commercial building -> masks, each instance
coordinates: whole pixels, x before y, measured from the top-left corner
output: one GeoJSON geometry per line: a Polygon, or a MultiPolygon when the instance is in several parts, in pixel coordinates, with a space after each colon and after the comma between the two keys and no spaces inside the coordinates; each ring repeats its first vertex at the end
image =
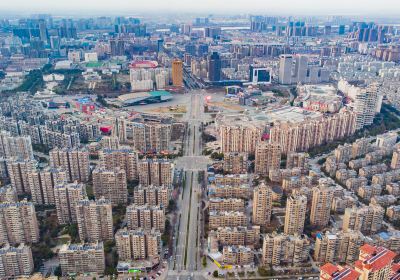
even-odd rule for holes
{"type": "Polygon", "coordinates": [[[297,265],[304,262],[308,261],[309,249],[310,243],[307,237],[303,235],[289,235],[273,233],[274,234],[266,234],[264,237],[262,252],[262,265],[297,265]]]}
{"type": "Polygon", "coordinates": [[[58,220],[60,225],[72,223],[77,223],[77,214],[76,210],[77,204],[80,200],[86,199],[86,186],[81,183],[75,182],[73,183],[66,183],[60,184],[55,186],[54,191],[55,202],[58,220]]]}
{"type": "Polygon", "coordinates": [[[125,170],[123,170],[118,168],[109,170],[102,168],[97,168],[92,172],[93,184],[93,192],[96,199],[103,197],[111,201],[112,205],[116,206],[120,204],[126,205],[127,201],[128,192],[127,187],[127,180],[125,170]]]}
{"type": "Polygon", "coordinates": [[[261,142],[257,144],[255,152],[255,173],[265,176],[269,174],[270,170],[275,170],[280,168],[281,156],[281,148],[279,144],[276,144],[264,142],[261,142]]]}
{"type": "Polygon", "coordinates": [[[279,82],[282,84],[287,85],[292,83],[292,74],[293,60],[293,56],[291,55],[282,55],[280,56],[279,69],[279,82]]]}
{"type": "Polygon", "coordinates": [[[88,182],[90,174],[89,163],[89,154],[88,150],[84,149],[72,148],[56,148],[51,150],[49,154],[50,158],[50,166],[54,168],[60,168],[64,169],[67,173],[67,178],[69,182],[77,181],[80,182],[88,182]]]}
{"type": "Polygon", "coordinates": [[[28,277],[32,273],[34,269],[34,265],[31,248],[23,243],[22,243],[15,247],[11,247],[8,243],[0,249],[0,277],[3,279],[15,279],[20,276],[24,276],[28,277]]]}
{"type": "Polygon", "coordinates": [[[138,205],[132,204],[127,207],[126,212],[126,216],[127,228],[130,230],[136,230],[140,228],[144,230],[150,230],[154,229],[158,231],[163,232],[165,228],[165,214],[163,209],[158,206],[138,205]]]}
{"type": "MultiPolygon", "coordinates": [[[[119,107],[131,106],[165,102],[173,99],[173,95],[169,92],[164,90],[148,91],[153,89],[154,84],[151,79],[144,81],[135,81],[131,83],[132,88],[136,89],[137,92],[119,95],[115,101],[108,101],[113,105],[119,107]]],[[[161,88],[165,87],[165,82],[159,87],[161,88]]],[[[157,78],[156,82],[160,83],[158,78],[158,74],[156,77],[157,78]]]]}
{"type": "Polygon", "coordinates": [[[0,243],[3,244],[8,243],[12,245],[15,245],[23,243],[35,243],[39,241],[39,230],[38,223],[34,206],[32,202],[28,202],[27,199],[19,202],[10,202],[0,203],[0,243]]]}
{"type": "Polygon", "coordinates": [[[221,80],[221,60],[220,56],[217,52],[213,52],[209,57],[208,60],[208,80],[211,82],[216,82],[221,80]]]}
{"type": "Polygon", "coordinates": [[[76,212],[79,236],[81,241],[87,242],[104,241],[113,239],[113,224],[112,209],[111,202],[103,198],[94,201],[92,200],[84,199],[77,202],[76,207],[76,212]]]}
{"type": "Polygon", "coordinates": [[[183,86],[183,63],[181,60],[177,59],[176,59],[172,61],[172,82],[174,86],[181,87],[183,86]]]}
{"type": "Polygon", "coordinates": [[[119,229],[115,235],[116,245],[119,258],[119,261],[143,260],[150,258],[156,258],[160,256],[161,250],[161,236],[160,232],[153,230],[151,231],[135,230],[119,229]]]}
{"type": "Polygon", "coordinates": [[[144,159],[139,161],[138,165],[139,183],[145,186],[153,185],[156,186],[171,186],[173,178],[173,164],[170,160],[160,159],[144,159]]]}
{"type": "Polygon", "coordinates": [[[249,69],[250,71],[250,73],[249,78],[250,76],[249,82],[255,85],[262,84],[270,84],[272,79],[271,69],[265,67],[254,65],[250,65],[249,69]]]}
{"type": "Polygon", "coordinates": [[[305,220],[306,216],[307,206],[307,197],[303,195],[292,195],[287,198],[285,217],[284,233],[289,235],[298,234],[300,235],[303,234],[305,220]]]}
{"type": "Polygon", "coordinates": [[[258,225],[264,227],[270,223],[272,208],[272,191],[270,187],[263,183],[255,188],[254,187],[253,194],[253,217],[252,221],[254,225],[258,225]]]}
{"type": "Polygon", "coordinates": [[[62,245],[58,253],[62,274],[65,276],[73,274],[73,275],[81,273],[97,273],[103,276],[105,268],[105,262],[104,247],[102,242],[97,242],[95,243],[67,244],[62,245]]]}
{"type": "Polygon", "coordinates": [[[299,83],[303,84],[306,83],[310,83],[315,84],[329,81],[330,71],[328,68],[321,67],[316,65],[309,64],[309,56],[300,54],[296,55],[284,54],[280,55],[279,66],[279,83],[286,85],[299,83]]]}

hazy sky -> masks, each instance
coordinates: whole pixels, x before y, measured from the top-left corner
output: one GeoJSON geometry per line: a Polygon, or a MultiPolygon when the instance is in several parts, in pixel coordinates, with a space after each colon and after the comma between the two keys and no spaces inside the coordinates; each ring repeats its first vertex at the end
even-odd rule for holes
{"type": "Polygon", "coordinates": [[[94,14],[97,13],[106,15],[108,14],[122,12],[128,14],[142,11],[160,13],[179,11],[180,12],[192,12],[197,13],[210,12],[221,13],[225,12],[230,13],[234,12],[253,13],[288,14],[286,13],[311,15],[314,14],[335,15],[339,14],[348,15],[362,15],[364,14],[380,16],[385,15],[391,16],[396,15],[400,15],[400,0],[0,0],[0,12],[27,13],[48,12],[60,14],[64,12],[75,12],[80,15],[86,13],[94,14]]]}

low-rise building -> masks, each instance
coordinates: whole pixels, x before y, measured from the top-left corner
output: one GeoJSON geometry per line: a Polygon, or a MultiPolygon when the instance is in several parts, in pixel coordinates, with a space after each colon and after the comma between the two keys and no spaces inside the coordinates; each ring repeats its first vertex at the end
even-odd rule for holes
{"type": "Polygon", "coordinates": [[[248,247],[242,246],[224,246],[223,251],[223,263],[229,265],[249,265],[254,263],[254,253],[252,249],[248,247]]]}

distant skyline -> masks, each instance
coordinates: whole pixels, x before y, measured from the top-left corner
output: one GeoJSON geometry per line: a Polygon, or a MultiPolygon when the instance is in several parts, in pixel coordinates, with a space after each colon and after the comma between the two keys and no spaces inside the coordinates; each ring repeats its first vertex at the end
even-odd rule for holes
{"type": "Polygon", "coordinates": [[[400,15],[400,0],[325,0],[304,0],[300,1],[290,0],[280,0],[276,1],[260,0],[253,0],[249,1],[239,0],[151,0],[146,1],[140,0],[60,0],[15,0],[11,1],[3,0],[0,3],[0,13],[21,14],[44,13],[61,14],[74,14],[78,16],[87,15],[105,15],[126,14],[142,12],[152,12],[156,14],[178,12],[201,13],[242,13],[312,15],[344,15],[393,16],[400,15]]]}

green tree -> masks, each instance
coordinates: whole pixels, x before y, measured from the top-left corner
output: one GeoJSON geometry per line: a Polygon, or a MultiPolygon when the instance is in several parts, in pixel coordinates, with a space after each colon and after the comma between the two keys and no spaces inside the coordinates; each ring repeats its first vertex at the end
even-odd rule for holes
{"type": "Polygon", "coordinates": [[[218,271],[216,269],[213,273],[213,277],[217,278],[219,275],[218,271]]]}

